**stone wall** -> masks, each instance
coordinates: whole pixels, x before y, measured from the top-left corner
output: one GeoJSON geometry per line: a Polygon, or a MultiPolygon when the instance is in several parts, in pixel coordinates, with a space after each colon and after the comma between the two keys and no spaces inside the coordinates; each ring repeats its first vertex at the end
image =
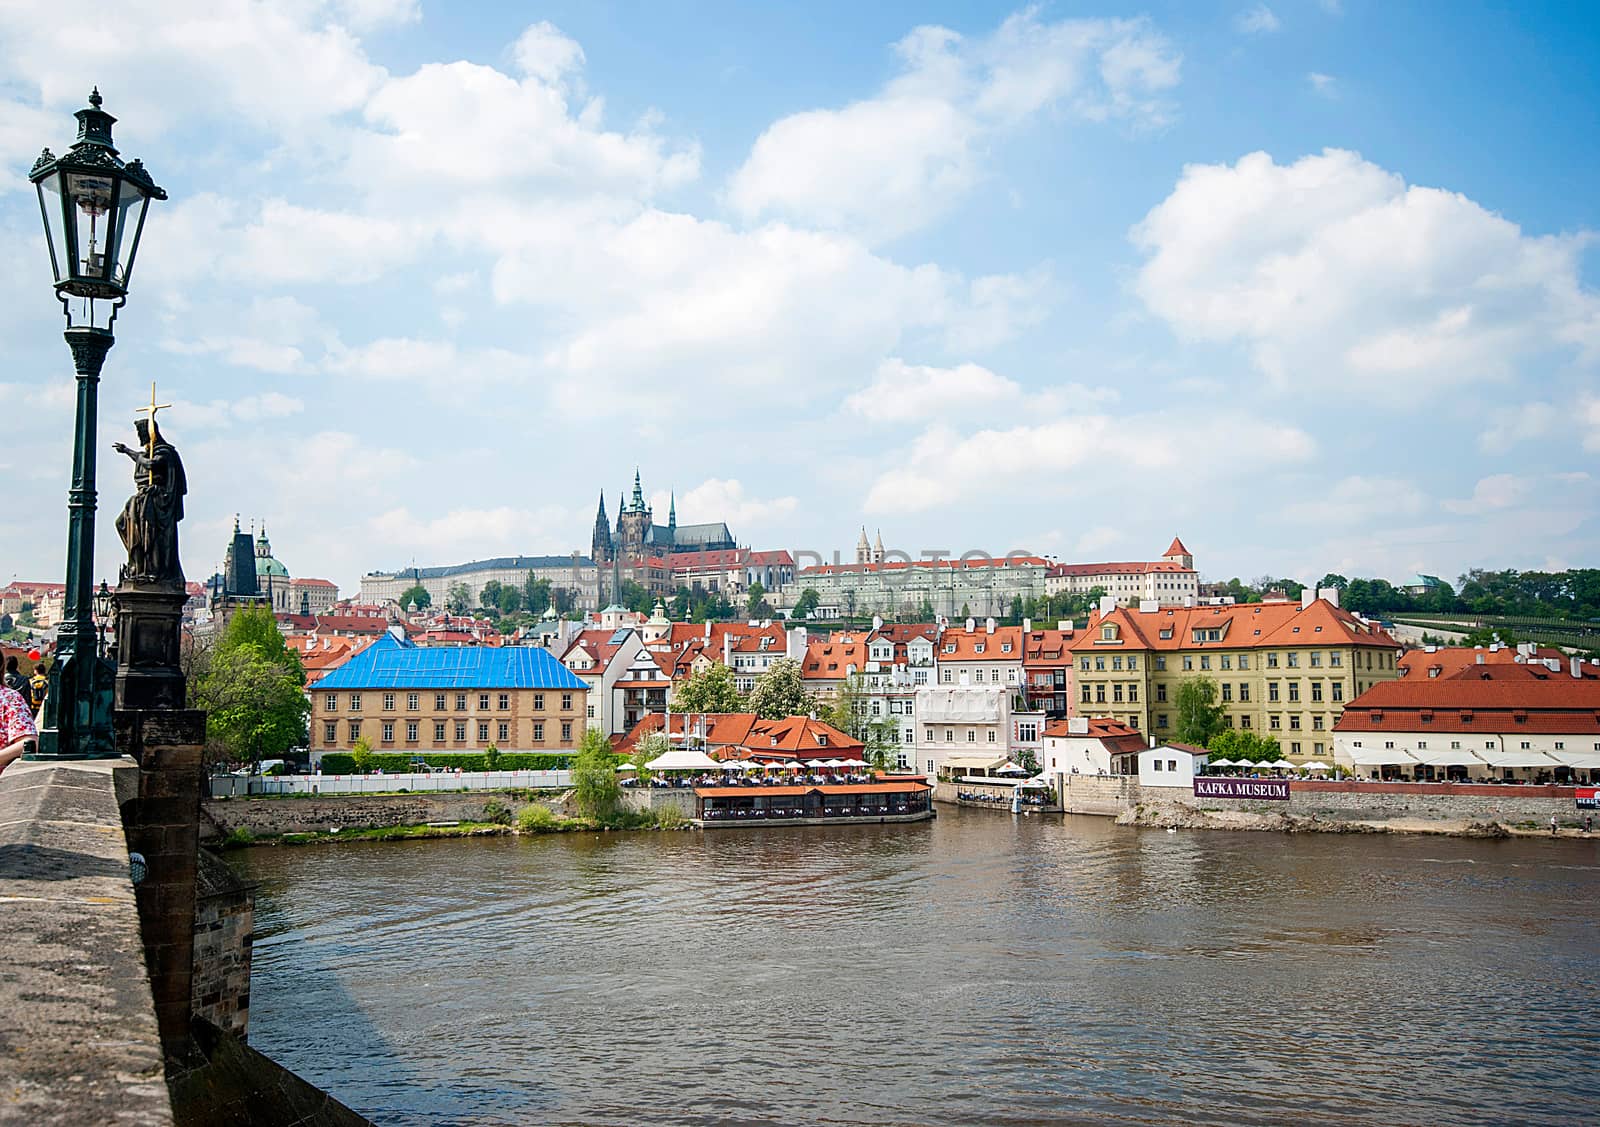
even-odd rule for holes
{"type": "Polygon", "coordinates": [[[1422,820],[1427,821],[1467,821],[1546,824],[1553,815],[1566,824],[1580,823],[1572,788],[1548,786],[1496,786],[1444,784],[1364,784],[1297,780],[1292,783],[1289,802],[1244,800],[1196,799],[1191,793],[1174,788],[1144,788],[1144,801],[1170,799],[1204,810],[1240,810],[1358,821],[1422,820]]]}
{"type": "Polygon", "coordinates": [[[5,951],[0,988],[0,1122],[45,1127],[91,1123],[155,1127],[172,1123],[157,1019],[140,937],[140,923],[118,804],[137,789],[137,767],[128,759],[66,763],[16,762],[0,776],[0,931],[5,951]]]}
{"type": "Polygon", "coordinates": [[[1068,813],[1115,817],[1139,802],[1140,787],[1135,776],[1097,776],[1065,774],[1059,776],[1063,781],[1063,809],[1068,813]]]}
{"type": "Polygon", "coordinates": [[[640,812],[656,812],[674,807],[686,818],[692,819],[696,816],[694,791],[690,789],[661,789],[641,788],[622,788],[622,804],[627,809],[640,812]]]}
{"type": "Polygon", "coordinates": [[[253,888],[239,880],[222,860],[206,850],[200,850],[194,931],[194,960],[191,1013],[243,1042],[248,1033],[251,964],[253,948],[253,888]]]}
{"type": "Polygon", "coordinates": [[[207,800],[202,807],[207,820],[223,835],[237,829],[259,836],[460,821],[484,821],[485,805],[493,800],[516,812],[531,803],[510,793],[454,793],[452,794],[228,799],[207,800]]]}

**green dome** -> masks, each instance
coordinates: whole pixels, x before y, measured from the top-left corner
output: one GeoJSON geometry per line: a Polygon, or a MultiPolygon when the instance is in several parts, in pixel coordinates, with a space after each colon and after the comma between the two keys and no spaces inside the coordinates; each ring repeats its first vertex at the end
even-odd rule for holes
{"type": "Polygon", "coordinates": [[[256,561],[256,568],[258,579],[265,580],[269,575],[276,579],[289,579],[289,573],[282,563],[270,556],[264,557],[257,556],[256,561]]]}

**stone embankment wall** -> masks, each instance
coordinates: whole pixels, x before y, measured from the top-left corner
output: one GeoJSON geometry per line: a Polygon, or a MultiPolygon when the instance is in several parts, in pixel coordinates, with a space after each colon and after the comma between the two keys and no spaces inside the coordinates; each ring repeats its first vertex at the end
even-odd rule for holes
{"type": "Polygon", "coordinates": [[[623,807],[642,813],[661,811],[670,808],[678,810],[685,818],[695,818],[695,792],[691,789],[631,788],[621,790],[623,807]]]}
{"type": "Polygon", "coordinates": [[[1175,801],[1198,809],[1278,813],[1350,821],[1386,821],[1413,820],[1451,822],[1547,823],[1553,815],[1564,823],[1579,823],[1572,788],[1548,786],[1497,786],[1437,784],[1388,784],[1379,789],[1373,784],[1294,781],[1289,802],[1245,800],[1198,799],[1185,789],[1144,787],[1139,802],[1175,801]]]}
{"type": "Polygon", "coordinates": [[[1096,776],[1067,774],[1063,776],[1063,807],[1066,813],[1116,817],[1140,802],[1140,786],[1135,776],[1096,776]]]}
{"type": "MultiPolygon", "coordinates": [[[[933,801],[969,808],[982,809],[1010,813],[1014,784],[1008,783],[984,784],[951,782],[946,780],[937,780],[934,787],[933,801]],[[962,793],[972,794],[980,793],[992,796],[996,801],[979,801],[963,800],[958,796],[962,793]]],[[[1060,813],[1062,809],[1054,804],[1045,807],[1033,806],[1025,807],[1028,812],[1060,813]]]]}
{"type": "Polygon", "coordinates": [[[486,803],[497,802],[516,813],[532,803],[509,793],[456,793],[451,794],[229,799],[204,802],[204,817],[223,835],[238,829],[259,836],[426,824],[440,822],[484,820],[486,803]]]}
{"type": "Polygon", "coordinates": [[[253,887],[239,880],[222,860],[203,848],[199,853],[194,929],[192,1013],[242,1041],[247,1038],[253,941],[254,898],[253,887]]]}

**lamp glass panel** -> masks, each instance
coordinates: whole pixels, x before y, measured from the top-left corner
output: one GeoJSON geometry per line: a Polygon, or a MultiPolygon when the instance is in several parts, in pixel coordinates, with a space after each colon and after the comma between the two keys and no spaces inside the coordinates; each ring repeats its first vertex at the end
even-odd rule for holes
{"type": "Polygon", "coordinates": [[[110,280],[113,259],[108,252],[108,228],[117,193],[118,178],[113,175],[68,172],[66,176],[68,193],[73,203],[73,215],[76,231],[76,260],[71,271],[87,281],[104,283],[110,280]]]}
{"type": "Polygon", "coordinates": [[[59,171],[53,171],[36,183],[55,282],[59,283],[63,277],[63,270],[71,267],[64,239],[63,220],[61,194],[61,175],[59,171]]]}
{"type": "Polygon", "coordinates": [[[149,201],[147,196],[129,180],[122,180],[113,216],[112,241],[107,250],[112,262],[112,282],[126,289],[132,269],[143,217],[149,201]]]}

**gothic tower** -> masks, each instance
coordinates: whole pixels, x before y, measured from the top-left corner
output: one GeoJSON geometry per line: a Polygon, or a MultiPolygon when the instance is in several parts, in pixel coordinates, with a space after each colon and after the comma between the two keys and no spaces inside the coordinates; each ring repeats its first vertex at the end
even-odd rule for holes
{"type": "Polygon", "coordinates": [[[863,525],[857,544],[855,562],[859,565],[871,563],[871,548],[863,525]]]}
{"type": "Polygon", "coordinates": [[[600,496],[593,534],[591,555],[598,566],[610,562],[614,549],[610,525],[604,502],[604,493],[602,489],[600,496]]]}

